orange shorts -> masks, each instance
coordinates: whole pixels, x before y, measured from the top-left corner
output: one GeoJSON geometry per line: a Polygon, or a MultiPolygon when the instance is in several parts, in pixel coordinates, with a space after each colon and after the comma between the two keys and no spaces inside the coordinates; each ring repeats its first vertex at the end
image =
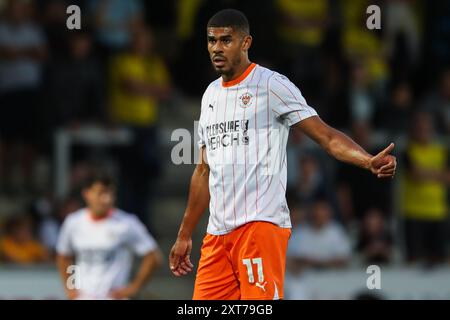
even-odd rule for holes
{"type": "Polygon", "coordinates": [[[193,300],[270,300],[283,298],[283,290],[287,247],[291,232],[289,228],[283,228],[268,222],[257,221],[248,223],[227,234],[219,236],[208,234],[204,238],[201,250],[201,256],[197,272],[193,296],[193,300]]]}

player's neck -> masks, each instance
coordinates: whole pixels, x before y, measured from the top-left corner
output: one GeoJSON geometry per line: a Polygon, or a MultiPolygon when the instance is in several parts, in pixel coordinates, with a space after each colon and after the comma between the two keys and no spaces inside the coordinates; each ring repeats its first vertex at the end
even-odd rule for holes
{"type": "Polygon", "coordinates": [[[247,59],[246,61],[236,68],[236,71],[232,74],[228,75],[224,74],[222,76],[223,81],[226,82],[230,82],[234,80],[239,78],[249,67],[252,63],[251,61],[247,59]]]}
{"type": "Polygon", "coordinates": [[[105,219],[111,216],[112,215],[113,209],[107,210],[109,211],[98,213],[100,212],[95,212],[91,209],[88,208],[88,213],[90,218],[94,221],[100,221],[105,219]]]}

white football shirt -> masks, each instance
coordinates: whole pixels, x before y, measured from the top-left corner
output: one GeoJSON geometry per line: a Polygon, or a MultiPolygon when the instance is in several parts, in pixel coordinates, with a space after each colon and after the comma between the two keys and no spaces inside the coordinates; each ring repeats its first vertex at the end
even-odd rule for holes
{"type": "Polygon", "coordinates": [[[84,299],[109,299],[109,293],[112,289],[124,286],[128,283],[133,261],[133,254],[142,256],[158,248],[154,239],[136,216],[117,209],[112,210],[109,216],[100,220],[94,220],[87,209],[81,209],[67,216],[62,226],[57,245],[57,253],[64,256],[74,256],[76,268],[74,272],[80,287],[80,297],[84,299]]]}
{"type": "Polygon", "coordinates": [[[211,83],[203,95],[198,131],[200,147],[206,146],[206,155],[210,170],[209,180],[210,200],[210,214],[207,232],[214,235],[225,234],[246,223],[253,221],[268,221],[285,228],[291,227],[289,210],[285,199],[287,173],[286,156],[286,148],[290,126],[317,114],[306,102],[299,89],[283,75],[252,63],[240,78],[229,82],[223,82],[221,77],[211,83]]]}

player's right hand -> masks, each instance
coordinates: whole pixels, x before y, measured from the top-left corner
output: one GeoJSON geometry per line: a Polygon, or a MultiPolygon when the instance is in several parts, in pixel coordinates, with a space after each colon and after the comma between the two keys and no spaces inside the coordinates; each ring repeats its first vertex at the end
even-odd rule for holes
{"type": "Polygon", "coordinates": [[[191,238],[185,239],[177,238],[177,239],[171,250],[169,257],[169,265],[172,272],[175,276],[182,276],[187,274],[193,270],[193,265],[190,260],[190,256],[192,248],[192,242],[191,238]]]}

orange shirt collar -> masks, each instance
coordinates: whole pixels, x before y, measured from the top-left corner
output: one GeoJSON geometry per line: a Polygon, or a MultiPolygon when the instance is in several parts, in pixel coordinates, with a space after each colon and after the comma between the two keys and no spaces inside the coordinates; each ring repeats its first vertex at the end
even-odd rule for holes
{"type": "Polygon", "coordinates": [[[222,86],[225,87],[230,87],[238,84],[244,80],[251,72],[256,66],[256,64],[255,63],[251,63],[247,69],[237,78],[230,81],[226,82],[222,80],[222,86]]]}
{"type": "Polygon", "coordinates": [[[110,217],[112,216],[114,209],[110,209],[106,215],[105,216],[101,216],[99,217],[94,214],[88,209],[89,218],[93,221],[96,222],[105,220],[110,217]]]}

